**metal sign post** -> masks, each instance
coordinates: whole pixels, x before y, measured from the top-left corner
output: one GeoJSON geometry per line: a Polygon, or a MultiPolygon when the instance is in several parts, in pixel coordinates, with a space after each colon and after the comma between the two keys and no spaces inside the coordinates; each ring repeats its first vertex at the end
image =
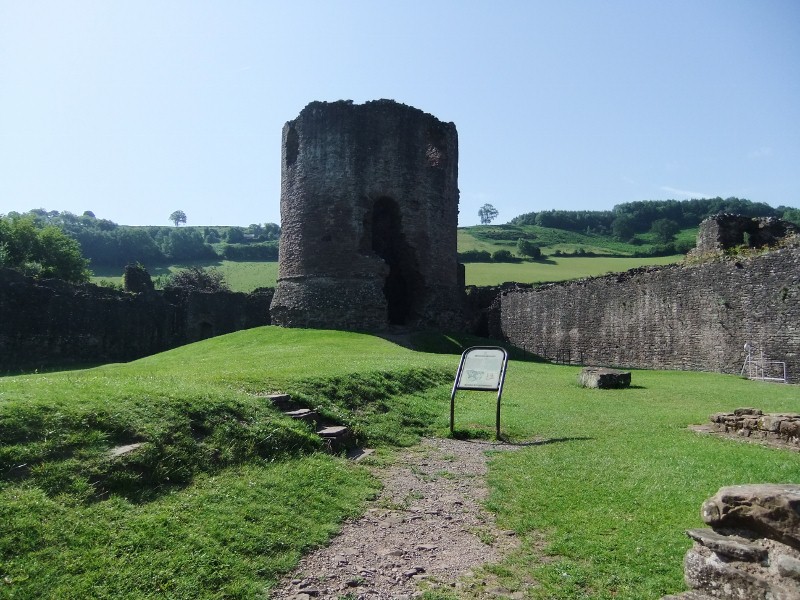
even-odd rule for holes
{"type": "Polygon", "coordinates": [[[508,355],[505,349],[498,347],[485,347],[481,346],[468,348],[462,354],[451,395],[450,410],[450,428],[451,436],[454,432],[454,403],[457,390],[490,391],[497,391],[496,428],[496,438],[500,438],[500,403],[508,360],[508,355]]]}

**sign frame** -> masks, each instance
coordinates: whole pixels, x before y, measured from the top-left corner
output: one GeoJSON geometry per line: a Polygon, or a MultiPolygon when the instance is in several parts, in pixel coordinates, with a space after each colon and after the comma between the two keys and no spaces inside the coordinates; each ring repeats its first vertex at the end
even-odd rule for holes
{"type": "Polygon", "coordinates": [[[500,415],[501,399],[508,362],[508,353],[504,348],[493,346],[474,346],[467,349],[462,353],[451,394],[450,405],[450,434],[454,435],[455,398],[458,390],[487,391],[497,392],[496,423],[496,438],[500,440],[500,415]],[[489,360],[480,361],[481,358],[499,360],[499,369],[481,370],[489,360]],[[466,374],[467,382],[461,381],[466,374]],[[471,355],[476,355],[470,364],[471,355]],[[480,357],[480,352],[487,353],[480,357]],[[470,366],[477,367],[469,370],[470,366]]]}

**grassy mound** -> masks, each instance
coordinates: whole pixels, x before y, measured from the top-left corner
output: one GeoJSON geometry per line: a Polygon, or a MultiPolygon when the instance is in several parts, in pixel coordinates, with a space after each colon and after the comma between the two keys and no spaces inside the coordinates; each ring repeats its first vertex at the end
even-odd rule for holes
{"type": "MultiPolygon", "coordinates": [[[[413,336],[401,345],[378,337],[342,332],[261,328],[215,338],[131,363],[78,371],[0,378],[0,598],[260,598],[307,550],[326,541],[344,518],[358,514],[377,487],[365,467],[316,452],[320,443],[308,428],[285,417],[267,403],[264,395],[280,390],[321,411],[327,419],[353,427],[362,441],[372,444],[411,444],[422,434],[447,435],[450,388],[461,348],[473,340],[430,334],[413,336]],[[142,445],[115,458],[109,451],[131,443],[142,445]]],[[[751,405],[768,412],[797,411],[796,387],[758,383],[726,375],[636,371],[629,390],[589,390],[577,387],[577,368],[521,359],[510,364],[501,415],[503,433],[520,449],[496,454],[490,466],[491,505],[502,526],[517,531],[523,548],[486,572],[507,589],[526,589],[530,598],[653,598],[682,589],[682,556],[690,543],[683,530],[700,525],[699,505],[720,487],[739,483],[800,481],[800,457],[795,453],[694,434],[686,425],[706,422],[710,413],[751,405]]],[[[459,437],[491,437],[494,427],[494,395],[460,391],[456,401],[456,426],[459,437]]],[[[451,597],[447,591],[436,591],[429,598],[451,597]]]]}

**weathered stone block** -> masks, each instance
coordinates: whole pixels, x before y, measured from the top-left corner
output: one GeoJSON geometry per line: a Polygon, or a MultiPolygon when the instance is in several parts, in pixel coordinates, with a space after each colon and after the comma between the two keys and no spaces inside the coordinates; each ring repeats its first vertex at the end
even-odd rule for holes
{"type": "Polygon", "coordinates": [[[626,388],[630,386],[631,378],[631,373],[628,371],[622,371],[613,369],[594,367],[587,367],[582,369],[579,375],[579,382],[581,386],[589,388],[612,389],[626,388]]]}
{"type": "Polygon", "coordinates": [[[742,529],[755,532],[770,538],[778,540],[796,549],[800,549],[800,485],[792,484],[747,484],[720,488],[716,495],[705,502],[702,507],[702,517],[705,522],[715,528],[742,529]]]}

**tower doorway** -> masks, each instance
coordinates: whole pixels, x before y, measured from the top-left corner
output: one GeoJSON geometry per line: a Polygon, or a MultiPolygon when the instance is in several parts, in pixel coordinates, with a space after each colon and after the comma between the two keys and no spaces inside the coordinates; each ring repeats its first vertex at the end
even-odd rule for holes
{"type": "Polygon", "coordinates": [[[383,291],[387,302],[388,318],[389,323],[395,325],[406,325],[413,312],[414,296],[420,282],[420,275],[417,268],[413,250],[407,243],[403,234],[401,217],[397,203],[392,198],[382,197],[375,202],[372,213],[372,250],[385,261],[389,268],[389,273],[385,279],[383,291]]]}

